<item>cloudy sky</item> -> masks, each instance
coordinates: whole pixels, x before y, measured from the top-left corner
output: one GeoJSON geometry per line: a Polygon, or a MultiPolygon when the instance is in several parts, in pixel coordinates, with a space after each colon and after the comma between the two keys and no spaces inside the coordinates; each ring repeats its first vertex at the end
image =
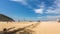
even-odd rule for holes
{"type": "Polygon", "coordinates": [[[55,20],[60,19],[60,0],[0,0],[0,14],[4,14],[16,20],[19,19],[24,19],[24,18],[28,20],[40,20],[38,19],[43,20],[55,20]]]}

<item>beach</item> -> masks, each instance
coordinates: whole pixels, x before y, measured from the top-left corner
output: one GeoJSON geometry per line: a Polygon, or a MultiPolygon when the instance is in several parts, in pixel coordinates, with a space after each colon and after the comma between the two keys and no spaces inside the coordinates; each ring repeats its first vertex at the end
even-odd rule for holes
{"type": "Polygon", "coordinates": [[[35,34],[60,34],[60,23],[53,21],[55,22],[49,22],[51,21],[47,22],[8,22],[10,23],[4,22],[0,22],[0,30],[1,32],[4,28],[8,28],[6,29],[13,27],[14,27],[16,28],[12,30],[14,30],[19,28],[23,28],[32,24],[33,24],[32,26],[27,28],[29,29],[29,28],[33,31],[34,31],[35,34]],[[33,25],[37,23],[39,24],[35,26],[36,25],[33,25]],[[34,26],[36,27],[32,28],[34,26]]]}

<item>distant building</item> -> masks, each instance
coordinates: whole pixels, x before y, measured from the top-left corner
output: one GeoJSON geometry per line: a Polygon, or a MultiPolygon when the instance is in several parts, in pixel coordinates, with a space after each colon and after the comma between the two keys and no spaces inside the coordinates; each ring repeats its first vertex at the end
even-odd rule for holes
{"type": "Polygon", "coordinates": [[[9,17],[2,14],[0,14],[0,21],[8,22],[7,21],[11,22],[15,21],[13,19],[9,17]]]}

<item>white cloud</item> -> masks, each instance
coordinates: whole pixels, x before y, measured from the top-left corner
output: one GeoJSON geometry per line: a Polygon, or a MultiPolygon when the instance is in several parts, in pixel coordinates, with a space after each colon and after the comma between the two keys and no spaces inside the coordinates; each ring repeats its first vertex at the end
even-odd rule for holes
{"type": "Polygon", "coordinates": [[[60,18],[59,14],[58,16],[46,16],[46,18],[51,19],[59,19],[60,18]]]}
{"type": "Polygon", "coordinates": [[[31,9],[32,8],[31,5],[28,4],[27,0],[9,0],[12,1],[17,2],[22,4],[26,6],[31,9]]]}
{"type": "Polygon", "coordinates": [[[35,13],[43,14],[41,13],[43,13],[43,9],[34,9],[35,13]]]}
{"type": "Polygon", "coordinates": [[[44,3],[42,1],[41,5],[39,5],[37,6],[41,8],[37,9],[34,8],[34,9],[25,1],[27,0],[10,0],[13,1],[18,2],[24,4],[22,5],[27,5],[28,8],[32,8],[35,12],[36,13],[42,14],[44,9],[44,3]]]}
{"type": "Polygon", "coordinates": [[[49,13],[52,14],[60,14],[60,0],[56,0],[55,2],[56,6],[55,10],[52,10],[52,8],[49,8],[46,13],[49,14],[49,13]]]}
{"type": "Polygon", "coordinates": [[[13,1],[21,3],[25,5],[29,4],[25,1],[27,0],[11,0],[9,1],[13,1]]]}
{"type": "Polygon", "coordinates": [[[58,8],[54,10],[50,9],[48,9],[46,13],[49,14],[60,14],[60,8],[58,8]]]}
{"type": "MultiPolygon", "coordinates": [[[[46,11],[45,13],[48,14],[60,14],[60,0],[55,0],[54,4],[55,3],[55,5],[53,5],[53,7],[49,7],[46,11]],[[57,8],[53,8],[54,6],[57,8]]],[[[37,13],[42,14],[45,7],[43,1],[41,5],[37,5],[41,7],[38,9],[34,9],[35,13],[37,13]]]]}
{"type": "Polygon", "coordinates": [[[46,19],[48,20],[52,20],[57,21],[55,20],[60,19],[60,18],[59,14],[58,16],[47,16],[46,19]]]}
{"type": "Polygon", "coordinates": [[[42,14],[45,7],[43,2],[42,1],[41,5],[37,5],[41,8],[35,9],[34,8],[35,13],[42,14]]]}
{"type": "Polygon", "coordinates": [[[51,21],[57,21],[57,19],[60,19],[60,15],[56,16],[52,16],[40,17],[36,17],[41,20],[45,20],[46,22],[46,20],[51,21]]]}
{"type": "Polygon", "coordinates": [[[60,0],[56,0],[55,3],[56,4],[59,9],[60,7],[60,0]]]}
{"type": "MultiPolygon", "coordinates": [[[[60,0],[55,0],[54,4],[55,2],[56,6],[56,7],[53,11],[53,7],[49,7],[49,10],[48,8],[46,14],[60,14],[60,0]]],[[[44,3],[43,1],[40,5],[36,5],[40,8],[36,9],[35,8],[33,9],[35,13],[42,14],[43,14],[44,9],[46,8],[44,3]]],[[[42,18],[46,18],[43,20],[47,19],[45,20],[56,20],[60,18],[60,15],[56,16],[52,16],[40,17],[36,17],[40,19],[42,18]]],[[[25,1],[27,0],[10,0],[12,1],[19,2],[25,5],[28,5],[30,9],[31,8],[33,8],[25,1]]],[[[53,4],[53,6],[54,6],[54,5],[53,4]]]]}
{"type": "MultiPolygon", "coordinates": [[[[44,2],[43,2],[39,5],[40,4],[36,5],[40,8],[36,9],[35,8],[33,9],[27,2],[27,0],[10,0],[12,1],[19,2],[23,4],[23,5],[27,5],[28,8],[32,8],[35,12],[36,13],[42,14],[44,10],[45,7],[46,9],[44,2]]],[[[49,6],[49,10],[48,8],[46,13],[49,14],[53,13],[54,14],[60,14],[60,0],[55,0],[54,4],[55,3],[57,7],[55,10],[51,10],[54,8],[50,7],[49,6]]]]}

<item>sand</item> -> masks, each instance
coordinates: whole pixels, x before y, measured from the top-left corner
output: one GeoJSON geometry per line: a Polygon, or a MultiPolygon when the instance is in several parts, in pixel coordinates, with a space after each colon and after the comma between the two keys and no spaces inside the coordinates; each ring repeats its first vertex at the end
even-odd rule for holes
{"type": "Polygon", "coordinates": [[[0,31],[4,30],[2,29],[4,28],[8,28],[6,29],[13,27],[17,27],[14,29],[23,28],[24,27],[32,24],[35,26],[34,28],[30,27],[28,27],[36,33],[34,34],[60,34],[60,23],[56,22],[18,22],[20,23],[16,22],[11,22],[13,23],[9,22],[9,23],[4,22],[0,22],[0,31]],[[35,24],[38,23],[36,26],[34,24],[35,24]]]}

